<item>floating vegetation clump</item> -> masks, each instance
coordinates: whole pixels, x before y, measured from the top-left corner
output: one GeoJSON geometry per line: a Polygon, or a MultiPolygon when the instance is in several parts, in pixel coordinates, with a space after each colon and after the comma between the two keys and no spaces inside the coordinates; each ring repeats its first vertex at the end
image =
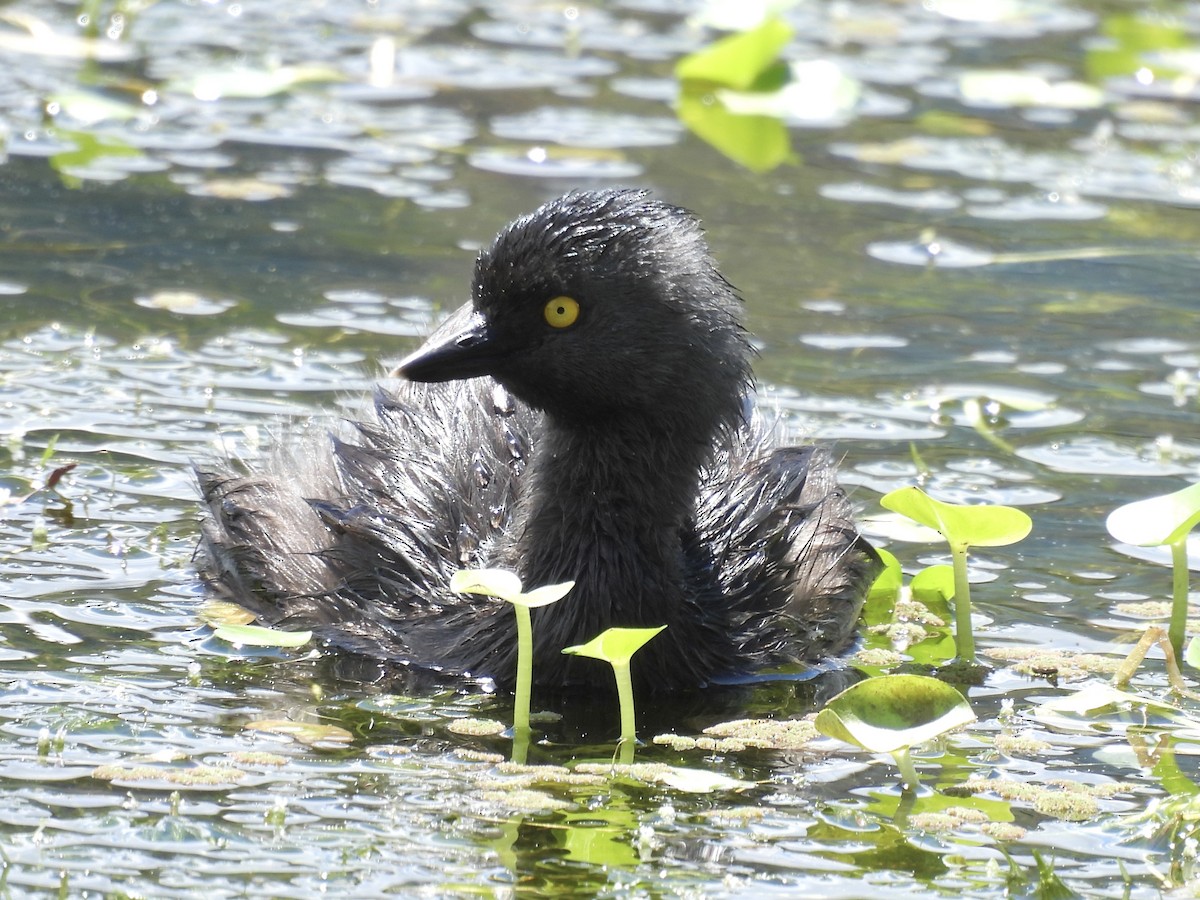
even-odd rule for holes
{"type": "Polygon", "coordinates": [[[734,740],[748,747],[779,750],[794,750],[803,749],[821,736],[814,723],[815,715],[795,720],[741,719],[710,726],[703,731],[706,735],[734,740]]]}
{"type": "Polygon", "coordinates": [[[659,763],[616,763],[612,764],[580,763],[575,768],[576,772],[601,775],[643,784],[664,786],[688,793],[705,793],[731,790],[738,791],[753,787],[755,783],[732,778],[716,772],[671,766],[659,763]]]}
{"type": "Polygon", "coordinates": [[[1018,647],[997,647],[984,650],[982,655],[990,659],[1013,664],[1013,670],[1029,677],[1050,679],[1061,682],[1075,681],[1095,675],[1112,675],[1118,672],[1122,662],[1122,658],[1063,649],[1018,647]]]}
{"type": "Polygon", "coordinates": [[[446,726],[447,730],[455,734],[474,737],[488,737],[503,734],[507,727],[500,721],[484,718],[463,718],[453,720],[446,726]]]}
{"type": "Polygon", "coordinates": [[[119,785],[141,785],[156,784],[169,785],[178,788],[215,788],[236,786],[247,777],[246,771],[230,766],[199,765],[184,767],[172,767],[145,765],[108,764],[96,767],[92,772],[92,777],[104,781],[109,781],[119,785]]]}
{"type": "Polygon", "coordinates": [[[1055,749],[1051,742],[1039,739],[1027,734],[1006,734],[998,734],[993,741],[994,748],[1001,754],[1011,757],[1030,757],[1050,753],[1055,749]]]}
{"type": "Polygon", "coordinates": [[[988,793],[1029,806],[1042,815],[1066,821],[1087,821],[1094,818],[1100,811],[1100,801],[1124,794],[1132,793],[1136,788],[1118,783],[1088,784],[1060,779],[1051,780],[1041,784],[1002,777],[973,776],[951,790],[946,790],[948,794],[964,796],[988,793]]]}
{"type": "Polygon", "coordinates": [[[517,812],[537,814],[572,808],[575,804],[540,791],[506,786],[502,789],[481,791],[478,796],[482,802],[491,806],[517,812]]]}

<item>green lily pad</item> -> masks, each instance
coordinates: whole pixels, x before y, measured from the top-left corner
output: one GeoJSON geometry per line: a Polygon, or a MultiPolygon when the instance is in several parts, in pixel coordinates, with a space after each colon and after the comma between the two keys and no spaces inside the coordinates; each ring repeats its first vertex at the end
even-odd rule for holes
{"type": "Polygon", "coordinates": [[[628,665],[632,657],[642,646],[667,627],[666,625],[649,628],[610,628],[587,643],[563,648],[562,653],[583,656],[605,661],[615,666],[628,665]]]}
{"type": "Polygon", "coordinates": [[[1178,543],[1200,520],[1200,482],[1175,492],[1146,499],[1123,505],[1110,513],[1106,522],[1109,533],[1119,541],[1136,546],[1157,546],[1178,543]]]}
{"type": "Polygon", "coordinates": [[[1022,540],[1032,530],[1032,521],[1026,513],[1013,507],[990,505],[967,506],[947,503],[932,498],[919,488],[910,486],[892,491],[880,499],[880,504],[886,508],[903,514],[940,532],[949,542],[972,546],[1005,546],[1022,540]]]}
{"type": "Polygon", "coordinates": [[[815,726],[822,733],[870,751],[892,753],[924,742],[975,720],[976,716],[963,696],[952,687],[936,679],[917,675],[885,675],[860,682],[833,698],[816,717],[815,726]]]}
{"type": "Polygon", "coordinates": [[[312,639],[312,631],[283,631],[260,626],[230,624],[217,627],[213,635],[236,645],[247,646],[294,648],[302,646],[312,639]]]}

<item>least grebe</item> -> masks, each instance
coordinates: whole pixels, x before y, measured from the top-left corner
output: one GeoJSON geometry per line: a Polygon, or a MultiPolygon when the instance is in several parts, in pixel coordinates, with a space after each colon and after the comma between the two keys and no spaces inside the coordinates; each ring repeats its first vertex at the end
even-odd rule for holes
{"type": "Polygon", "coordinates": [[[461,567],[515,568],[527,587],[572,580],[576,588],[558,604],[535,612],[535,680],[550,687],[602,684],[610,678],[601,664],[559,652],[612,626],[669,626],[635,660],[635,677],[641,686],[664,691],[696,687],[759,670],[838,653],[852,642],[862,601],[879,559],[858,533],[828,452],[809,446],[775,447],[771,429],[750,412],[752,348],[739,320],[740,298],[715,267],[699,224],[691,214],[634,190],[572,192],[509,224],[477,259],[471,299],[397,369],[407,382],[376,395],[373,412],[330,443],[285,448],[268,471],[246,471],[226,462],[197,469],[210,515],[203,525],[202,570],[211,585],[270,624],[311,629],[332,645],[400,663],[508,680],[515,666],[515,615],[498,599],[449,592],[450,575],[461,567]]]}

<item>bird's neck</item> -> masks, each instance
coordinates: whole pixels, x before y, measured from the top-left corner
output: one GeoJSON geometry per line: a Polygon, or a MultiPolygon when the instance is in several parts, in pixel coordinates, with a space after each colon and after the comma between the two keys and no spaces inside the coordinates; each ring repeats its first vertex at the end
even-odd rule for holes
{"type": "Polygon", "coordinates": [[[577,588],[546,619],[555,623],[550,640],[571,642],[589,639],[606,627],[667,625],[677,618],[685,596],[683,534],[691,526],[700,470],[711,454],[716,426],[697,421],[681,422],[622,420],[567,425],[546,419],[525,473],[515,529],[517,564],[528,586],[574,580],[577,588]]]}

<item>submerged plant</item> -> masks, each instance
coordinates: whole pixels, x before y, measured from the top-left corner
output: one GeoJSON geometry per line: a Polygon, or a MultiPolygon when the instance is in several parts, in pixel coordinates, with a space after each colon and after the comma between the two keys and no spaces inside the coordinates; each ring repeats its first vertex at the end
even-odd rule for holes
{"type": "Polygon", "coordinates": [[[1190,532],[1200,520],[1200,482],[1175,492],[1123,505],[1110,513],[1105,524],[1109,533],[1119,541],[1141,547],[1169,546],[1171,551],[1173,574],[1173,596],[1169,630],[1169,640],[1177,658],[1182,657],[1186,625],[1189,585],[1187,539],[1190,532]]]}
{"type": "Polygon", "coordinates": [[[530,728],[530,709],[532,685],[533,641],[531,609],[552,604],[567,594],[574,587],[575,581],[546,585],[523,593],[520,578],[510,570],[493,569],[459,570],[453,574],[450,584],[451,590],[460,593],[473,593],[496,597],[512,604],[517,620],[517,671],[514,706],[514,733],[519,743],[528,736],[530,728]]]}
{"type": "Polygon", "coordinates": [[[948,541],[951,550],[954,578],[955,633],[958,655],[963,661],[974,662],[975,646],[972,625],[967,560],[967,550],[973,546],[1005,546],[1021,540],[1032,530],[1032,520],[1025,512],[1011,507],[994,505],[957,505],[936,500],[917,487],[905,487],[886,494],[880,501],[882,506],[936,530],[948,541]]]}
{"type": "Polygon", "coordinates": [[[975,720],[976,716],[962,694],[946,683],[926,676],[905,674],[880,676],[859,682],[836,696],[816,715],[815,726],[821,733],[873,752],[892,754],[908,791],[915,791],[919,786],[919,778],[909,752],[912,747],[975,720]]]}
{"type": "Polygon", "coordinates": [[[621,721],[621,743],[631,756],[636,737],[635,712],[630,665],[633,654],[668,626],[664,625],[650,628],[610,628],[587,643],[564,648],[563,653],[590,657],[608,662],[612,667],[618,691],[621,721]]]}

